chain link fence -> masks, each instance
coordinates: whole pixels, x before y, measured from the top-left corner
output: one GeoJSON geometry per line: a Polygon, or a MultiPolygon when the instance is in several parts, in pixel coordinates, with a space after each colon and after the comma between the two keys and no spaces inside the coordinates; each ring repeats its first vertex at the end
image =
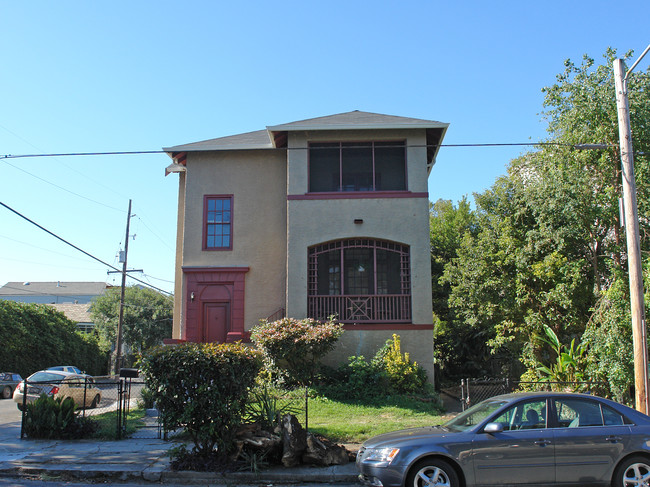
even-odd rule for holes
{"type": "Polygon", "coordinates": [[[494,396],[519,391],[557,391],[580,392],[591,394],[601,394],[604,389],[604,384],[599,382],[527,382],[502,378],[494,378],[472,379],[468,378],[461,380],[459,385],[442,389],[441,394],[449,412],[458,412],[463,411],[475,404],[494,396]]]}

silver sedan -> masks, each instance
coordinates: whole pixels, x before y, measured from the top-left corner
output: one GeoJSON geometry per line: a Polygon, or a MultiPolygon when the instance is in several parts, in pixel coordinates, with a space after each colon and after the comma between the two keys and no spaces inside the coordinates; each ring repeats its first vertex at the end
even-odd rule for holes
{"type": "Polygon", "coordinates": [[[519,485],[536,486],[564,485],[629,487],[634,486],[650,486],[650,417],[618,403],[589,395],[545,392],[541,393],[517,393],[493,397],[474,406],[444,425],[398,431],[377,436],[364,443],[357,456],[357,465],[362,483],[377,487],[431,487],[436,486],[459,487],[519,485]]]}

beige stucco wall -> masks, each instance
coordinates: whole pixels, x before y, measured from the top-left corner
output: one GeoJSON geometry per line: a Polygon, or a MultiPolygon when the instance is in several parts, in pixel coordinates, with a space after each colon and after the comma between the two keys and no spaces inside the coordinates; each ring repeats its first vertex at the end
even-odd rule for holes
{"type": "MultiPolygon", "coordinates": [[[[352,237],[366,237],[390,240],[411,246],[411,262],[412,316],[414,324],[432,324],[432,315],[428,207],[428,198],[421,195],[427,194],[426,139],[423,129],[406,131],[374,131],[370,140],[407,140],[407,165],[408,191],[421,194],[408,198],[366,198],[306,200],[289,200],[287,207],[287,315],[295,317],[304,317],[307,313],[307,251],[308,247],[327,241],[352,237]],[[363,224],[355,224],[354,219],[363,219],[363,224]]],[[[290,195],[304,195],[308,189],[308,150],[296,150],[306,148],[310,140],[369,140],[369,132],[357,131],[329,132],[324,131],[316,133],[294,132],[289,134],[289,164],[288,182],[290,195]]]]}
{"type": "Polygon", "coordinates": [[[183,267],[249,267],[245,280],[245,329],[249,330],[261,319],[269,316],[285,305],[286,253],[286,152],[281,150],[268,151],[222,151],[189,153],[187,157],[182,263],[183,267]],[[233,195],[233,247],[231,251],[202,251],[204,195],[233,195]]]}
{"type": "Polygon", "coordinates": [[[185,201],[186,172],[178,172],[179,180],[178,205],[177,216],[177,236],[176,240],[175,273],[174,304],[172,338],[180,339],[181,335],[181,323],[183,319],[183,307],[182,307],[184,292],[183,288],[184,284],[182,277],[182,264],[184,229],[185,201]]]}

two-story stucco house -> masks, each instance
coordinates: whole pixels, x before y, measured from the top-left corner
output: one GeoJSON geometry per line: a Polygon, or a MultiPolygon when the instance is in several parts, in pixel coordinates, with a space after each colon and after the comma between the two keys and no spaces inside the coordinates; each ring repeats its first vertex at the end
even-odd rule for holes
{"type": "Polygon", "coordinates": [[[174,324],[174,339],[199,342],[248,340],[249,332],[261,319],[285,316],[323,319],[335,313],[346,329],[337,349],[327,359],[333,364],[352,355],[363,355],[370,359],[394,332],[401,336],[402,347],[433,376],[432,311],[427,180],[448,125],[440,122],[354,111],[268,127],[264,130],[192,143],[163,149],[174,159],[167,172],[179,173],[179,191],[174,324]]]}

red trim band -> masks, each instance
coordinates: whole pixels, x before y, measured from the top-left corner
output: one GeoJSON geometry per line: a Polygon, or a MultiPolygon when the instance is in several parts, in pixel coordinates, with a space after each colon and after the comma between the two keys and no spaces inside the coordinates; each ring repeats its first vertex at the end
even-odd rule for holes
{"type": "Polygon", "coordinates": [[[426,192],[392,191],[377,191],[373,192],[355,192],[309,193],[298,195],[287,195],[287,200],[318,200],[341,199],[373,199],[396,198],[428,198],[429,194],[426,192]]]}

